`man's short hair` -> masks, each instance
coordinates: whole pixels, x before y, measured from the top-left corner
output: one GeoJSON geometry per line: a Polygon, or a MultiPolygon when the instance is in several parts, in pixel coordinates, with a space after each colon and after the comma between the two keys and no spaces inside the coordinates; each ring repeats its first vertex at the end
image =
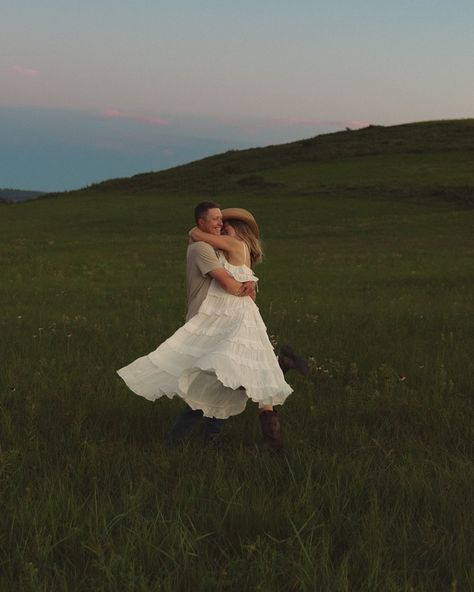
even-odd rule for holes
{"type": "Polygon", "coordinates": [[[194,212],[196,224],[200,218],[205,218],[209,209],[218,208],[220,209],[220,205],[214,202],[210,201],[206,201],[199,203],[195,208],[194,212]]]}

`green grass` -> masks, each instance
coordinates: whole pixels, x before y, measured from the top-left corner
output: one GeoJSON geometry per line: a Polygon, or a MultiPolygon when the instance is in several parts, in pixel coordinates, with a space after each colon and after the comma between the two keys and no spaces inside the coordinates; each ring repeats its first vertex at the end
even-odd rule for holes
{"type": "MultiPolygon", "coordinates": [[[[411,198],[405,190],[414,183],[409,160],[400,159],[403,199],[389,198],[390,172],[380,175],[376,160],[365,160],[374,176],[360,177],[356,193],[340,182],[340,176],[351,177],[344,160],[327,173],[330,190],[313,193],[298,190],[283,165],[271,174],[285,177],[288,188],[267,193],[231,192],[220,194],[221,205],[251,208],[260,223],[267,258],[256,271],[261,280],[258,303],[272,339],[290,342],[311,361],[310,377],[289,376],[295,391],[281,410],[287,452],[276,457],[255,450],[260,436],[254,407],[227,422],[223,451],[207,449],[197,432],[186,446],[168,451],[162,441],[181,405],[180,401],[147,402],[127,391],[114,370],[154,348],[184,321],[184,256],[193,207],[203,194],[90,191],[0,208],[0,435],[0,590],[43,591],[174,591],[178,590],[345,591],[461,591],[474,589],[473,427],[474,335],[472,312],[473,211],[465,202],[436,199],[424,191],[433,182],[429,175],[411,198]]],[[[467,170],[460,156],[459,178],[445,169],[435,183],[458,186],[467,170]]],[[[461,181],[472,188],[472,177],[461,181]]]]}
{"type": "Polygon", "coordinates": [[[408,183],[414,186],[443,184],[456,185],[464,185],[471,182],[474,159],[472,153],[462,152],[451,152],[447,154],[439,153],[430,153],[400,155],[395,159],[393,155],[387,154],[371,156],[361,156],[315,163],[308,172],[308,163],[302,162],[287,165],[280,168],[275,172],[271,169],[267,171],[262,171],[262,175],[273,181],[282,182],[294,188],[306,188],[309,184],[315,187],[328,185],[335,186],[365,187],[382,183],[396,187],[402,186],[408,183]]]}

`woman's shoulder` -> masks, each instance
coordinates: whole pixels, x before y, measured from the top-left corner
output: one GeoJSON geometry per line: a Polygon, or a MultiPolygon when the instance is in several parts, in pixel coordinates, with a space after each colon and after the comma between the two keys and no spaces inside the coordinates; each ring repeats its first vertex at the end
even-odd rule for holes
{"type": "Polygon", "coordinates": [[[228,243],[232,248],[241,250],[243,248],[242,245],[245,245],[245,241],[239,239],[235,237],[227,236],[225,238],[228,243]]]}

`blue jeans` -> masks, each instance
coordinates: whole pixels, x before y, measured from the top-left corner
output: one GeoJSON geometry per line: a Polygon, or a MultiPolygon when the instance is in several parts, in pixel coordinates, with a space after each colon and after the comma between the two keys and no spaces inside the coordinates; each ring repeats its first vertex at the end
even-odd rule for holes
{"type": "MultiPolygon", "coordinates": [[[[190,407],[186,405],[186,409],[177,417],[173,426],[166,436],[166,443],[169,445],[173,445],[188,438],[195,425],[203,418],[203,414],[202,410],[194,410],[190,407]]],[[[224,425],[225,420],[223,419],[204,417],[204,429],[205,437],[210,440],[213,440],[219,436],[224,425]]]]}

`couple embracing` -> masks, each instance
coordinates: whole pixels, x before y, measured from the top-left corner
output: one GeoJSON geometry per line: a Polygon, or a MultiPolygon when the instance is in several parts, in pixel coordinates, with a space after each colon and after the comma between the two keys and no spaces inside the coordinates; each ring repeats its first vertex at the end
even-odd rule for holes
{"type": "Polygon", "coordinates": [[[187,438],[197,422],[204,418],[206,438],[218,444],[225,419],[243,411],[249,399],[257,403],[264,445],[271,450],[282,449],[282,435],[279,417],[273,406],[282,404],[293,390],[284,380],[284,373],[293,368],[306,375],[307,369],[305,361],[294,354],[290,346],[284,346],[276,357],[255,301],[257,277],[253,273],[254,266],[262,260],[262,251],[259,239],[259,228],[252,213],[240,208],[222,209],[214,202],[202,202],[195,207],[196,226],[189,232],[190,242],[188,247],[186,276],[188,309],[185,324],[155,350],[120,369],[118,373],[132,391],[150,400],[178,395],[188,406],[177,418],[167,437],[167,444],[173,445],[187,438]]]}

